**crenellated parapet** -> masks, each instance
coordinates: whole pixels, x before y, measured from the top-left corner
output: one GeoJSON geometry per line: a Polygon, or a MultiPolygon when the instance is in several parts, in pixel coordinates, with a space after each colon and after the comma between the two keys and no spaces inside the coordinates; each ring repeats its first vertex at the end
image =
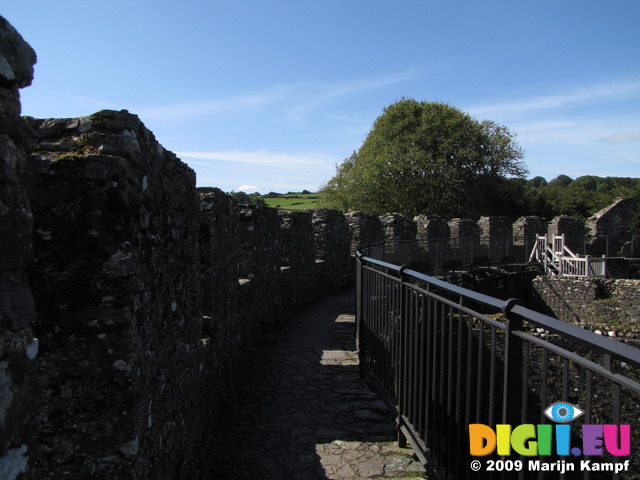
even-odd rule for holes
{"type": "Polygon", "coordinates": [[[33,333],[36,315],[33,297],[25,272],[33,256],[33,216],[24,185],[21,178],[26,166],[29,149],[29,130],[20,117],[19,89],[31,84],[36,54],[22,37],[4,18],[0,17],[0,477],[31,479],[39,478],[35,465],[39,456],[39,389],[36,372],[38,362],[39,344],[33,333]]]}
{"type": "MultiPolygon", "coordinates": [[[[543,222],[524,219],[517,228],[504,219],[484,217],[480,223],[466,219],[407,218],[394,213],[379,217],[361,212],[343,214],[335,210],[281,211],[257,205],[242,205],[217,188],[196,188],[194,171],[160,144],[137,116],[124,111],[101,111],[89,116],[65,119],[20,118],[19,88],[31,84],[35,53],[5,20],[0,17],[0,477],[41,478],[108,479],[174,478],[214,478],[216,457],[224,454],[224,433],[217,428],[224,413],[223,402],[230,398],[239,362],[263,331],[326,294],[352,285],[355,274],[354,251],[387,240],[393,245],[420,237],[426,264],[441,267],[447,262],[474,261],[483,255],[506,257],[534,232],[540,235],[543,222]]],[[[567,232],[579,223],[560,219],[552,221],[552,232],[567,232]]],[[[603,212],[596,221],[599,235],[608,228],[612,212],[603,212]]],[[[623,207],[616,209],[616,229],[626,221],[623,207]]]]}

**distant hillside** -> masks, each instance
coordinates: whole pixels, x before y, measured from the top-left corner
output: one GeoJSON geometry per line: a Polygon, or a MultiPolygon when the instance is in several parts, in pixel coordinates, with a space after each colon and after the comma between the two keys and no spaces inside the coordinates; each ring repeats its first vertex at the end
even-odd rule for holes
{"type": "Polygon", "coordinates": [[[258,197],[263,199],[267,206],[280,209],[291,210],[301,210],[318,207],[318,193],[289,193],[287,194],[270,194],[258,197]]]}
{"type": "Polygon", "coordinates": [[[313,208],[318,208],[318,201],[320,194],[310,192],[306,190],[300,193],[290,192],[284,194],[273,192],[263,195],[258,192],[250,194],[243,192],[230,192],[230,195],[234,197],[239,203],[254,204],[264,204],[269,207],[286,210],[303,210],[313,208]]]}

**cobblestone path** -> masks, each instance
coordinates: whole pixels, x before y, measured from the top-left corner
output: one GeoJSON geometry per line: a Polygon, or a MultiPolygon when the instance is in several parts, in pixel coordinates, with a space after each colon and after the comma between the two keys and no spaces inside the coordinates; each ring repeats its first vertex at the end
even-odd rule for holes
{"type": "Polygon", "coordinates": [[[254,362],[240,388],[239,397],[227,417],[225,454],[226,458],[220,472],[223,479],[282,480],[333,479],[337,480],[426,478],[422,466],[412,458],[412,450],[397,448],[394,422],[380,399],[359,376],[358,359],[355,351],[354,292],[350,291],[329,297],[297,315],[275,334],[265,335],[257,349],[251,355],[254,362]]]}

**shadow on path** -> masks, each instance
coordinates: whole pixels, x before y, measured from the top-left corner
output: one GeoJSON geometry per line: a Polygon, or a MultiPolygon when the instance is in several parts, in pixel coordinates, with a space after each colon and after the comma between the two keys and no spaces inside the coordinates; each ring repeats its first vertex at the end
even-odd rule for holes
{"type": "Polygon", "coordinates": [[[421,465],[412,459],[412,450],[397,448],[395,424],[384,404],[364,380],[360,379],[357,355],[355,351],[354,292],[350,291],[328,297],[314,306],[297,314],[274,333],[263,336],[260,343],[250,356],[252,364],[238,388],[238,397],[225,414],[226,422],[223,432],[225,456],[220,472],[221,479],[283,480],[288,479],[302,480],[321,479],[350,480],[373,478],[425,478],[421,465]]]}

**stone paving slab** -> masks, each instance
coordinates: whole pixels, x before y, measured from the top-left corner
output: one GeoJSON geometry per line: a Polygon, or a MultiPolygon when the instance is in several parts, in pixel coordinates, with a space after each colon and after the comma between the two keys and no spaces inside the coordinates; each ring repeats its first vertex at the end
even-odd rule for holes
{"type": "Polygon", "coordinates": [[[326,479],[337,480],[426,478],[422,465],[414,459],[410,449],[402,449],[397,446],[395,423],[380,398],[360,376],[355,346],[354,291],[331,296],[297,315],[276,332],[263,336],[259,346],[251,354],[253,363],[238,391],[238,396],[226,415],[225,458],[220,470],[220,478],[231,480],[307,480],[326,479]]]}

